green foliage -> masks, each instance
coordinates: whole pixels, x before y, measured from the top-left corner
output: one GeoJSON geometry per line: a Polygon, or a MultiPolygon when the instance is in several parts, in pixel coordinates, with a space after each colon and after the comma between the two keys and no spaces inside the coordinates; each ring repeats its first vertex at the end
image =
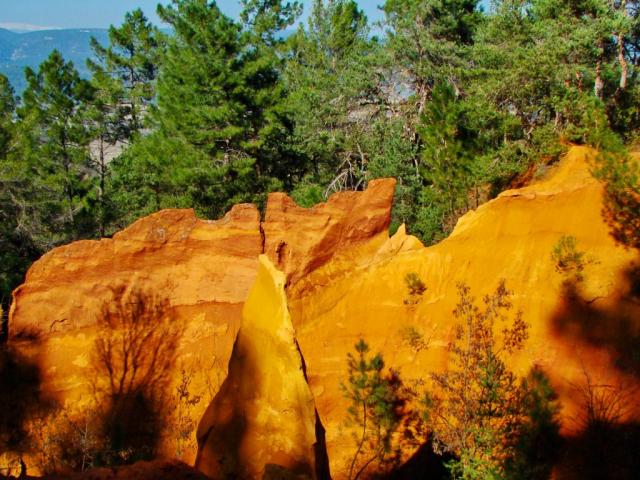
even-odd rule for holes
{"type": "Polygon", "coordinates": [[[555,264],[556,271],[567,276],[571,276],[580,282],[584,279],[583,271],[588,260],[586,258],[585,253],[578,250],[576,237],[564,235],[557,242],[552,251],[551,257],[555,264]]]}
{"type": "Polygon", "coordinates": [[[445,234],[453,229],[459,209],[469,209],[468,192],[474,183],[473,172],[474,134],[467,128],[468,124],[462,103],[457,99],[453,86],[449,84],[438,84],[433,90],[431,100],[425,108],[421,121],[420,133],[423,146],[422,155],[422,173],[427,187],[424,196],[432,207],[432,212],[440,212],[441,218],[438,225],[434,225],[422,232],[424,235],[433,234],[439,230],[445,234]]]}
{"type": "Polygon", "coordinates": [[[356,448],[349,470],[348,479],[356,479],[363,475],[375,460],[380,464],[384,463],[386,457],[391,451],[391,444],[392,436],[399,426],[401,418],[398,411],[399,397],[399,385],[392,375],[383,376],[384,362],[382,356],[378,354],[368,358],[369,347],[362,339],[355,345],[356,355],[349,353],[347,357],[348,371],[348,381],[341,384],[344,397],[351,402],[348,412],[348,424],[353,430],[353,436],[356,448]]]}
{"type": "Polygon", "coordinates": [[[44,249],[50,248],[55,245],[92,234],[96,230],[92,212],[93,182],[88,174],[90,159],[88,146],[91,139],[91,131],[86,121],[88,108],[94,92],[88,81],[82,80],[72,63],[66,61],[55,51],[41,65],[38,72],[26,69],[28,86],[23,95],[22,103],[17,110],[16,145],[6,164],[5,174],[10,178],[12,204],[8,207],[18,218],[22,234],[30,239],[32,244],[44,249]]]}
{"type": "Polygon", "coordinates": [[[308,208],[320,203],[324,200],[322,187],[315,183],[311,182],[308,183],[304,181],[297,183],[291,193],[292,198],[296,201],[297,204],[303,207],[308,208]]]}
{"type": "Polygon", "coordinates": [[[152,114],[155,132],[135,143],[122,161],[114,164],[114,194],[120,203],[127,205],[126,214],[140,215],[157,208],[183,206],[193,206],[203,215],[214,218],[221,215],[234,203],[260,199],[267,191],[283,187],[279,179],[287,180],[289,168],[287,161],[291,157],[286,142],[290,127],[282,104],[285,93],[279,81],[279,59],[273,49],[275,31],[291,21],[296,9],[292,6],[281,9],[278,2],[247,2],[243,16],[250,25],[259,25],[261,30],[254,35],[245,34],[240,25],[224,15],[215,4],[200,0],[186,0],[159,7],[158,12],[163,21],[171,26],[174,33],[167,41],[158,80],[158,103],[152,114]]]}
{"type": "Polygon", "coordinates": [[[418,114],[422,112],[431,94],[432,88],[437,84],[449,82],[457,83],[467,65],[467,55],[468,47],[473,44],[476,30],[483,17],[477,9],[478,0],[387,0],[383,5],[389,36],[389,46],[397,65],[408,69],[415,78],[418,114]]]}
{"type": "Polygon", "coordinates": [[[516,455],[516,446],[525,417],[525,394],[517,376],[508,369],[505,356],[521,349],[528,335],[528,329],[519,312],[502,333],[501,341],[496,339],[494,332],[500,322],[507,321],[506,312],[512,307],[509,299],[510,293],[502,281],[494,293],[484,298],[484,308],[477,307],[467,285],[459,285],[459,302],[453,314],[460,322],[456,327],[454,338],[449,346],[450,366],[446,372],[432,375],[433,389],[426,397],[426,421],[433,431],[434,444],[437,451],[454,453],[456,457],[449,465],[453,477],[464,479],[487,478],[505,478],[505,463],[516,455]]]}
{"type": "Polygon", "coordinates": [[[353,1],[326,2],[322,0],[315,0],[307,29],[301,27],[289,40],[290,59],[285,66],[284,75],[285,85],[289,92],[286,108],[291,112],[294,128],[291,140],[300,157],[299,170],[293,170],[292,174],[305,177],[305,183],[314,183],[322,186],[323,193],[351,187],[363,181],[362,158],[357,152],[358,148],[351,139],[353,133],[360,131],[359,124],[349,121],[349,112],[355,108],[357,100],[364,95],[371,83],[371,75],[366,66],[370,60],[370,49],[367,37],[366,17],[353,1]]]}
{"type": "Polygon", "coordinates": [[[241,18],[247,31],[250,35],[258,37],[263,44],[271,47],[284,42],[276,37],[276,33],[282,31],[294,23],[297,18],[302,14],[302,4],[297,1],[283,3],[282,0],[241,0],[242,9],[241,18]]]}
{"type": "Polygon", "coordinates": [[[111,26],[109,30],[109,45],[105,47],[92,37],[91,46],[97,61],[89,60],[88,66],[93,75],[94,81],[104,92],[108,105],[115,116],[116,129],[114,133],[117,139],[129,140],[141,131],[144,123],[144,116],[155,97],[155,82],[158,72],[162,43],[161,33],[150,23],[141,10],[137,9],[126,14],[122,25],[118,28],[111,26]]]}
{"type": "Polygon", "coordinates": [[[608,224],[615,239],[624,246],[634,248],[640,248],[640,163],[637,159],[632,157],[622,148],[601,150],[597,159],[595,172],[597,176],[605,182],[605,192],[604,217],[608,224]]]}
{"type": "Polygon", "coordinates": [[[417,273],[413,272],[410,272],[405,275],[404,279],[408,292],[408,297],[404,299],[404,304],[411,305],[415,304],[419,302],[424,292],[426,291],[427,287],[417,273]]]}
{"type": "Polygon", "coordinates": [[[521,387],[524,393],[523,402],[525,417],[521,426],[519,436],[515,448],[515,454],[507,460],[505,466],[506,478],[517,480],[547,480],[550,476],[553,464],[558,457],[561,446],[559,414],[560,408],[558,401],[558,397],[549,380],[540,367],[535,366],[523,380],[521,387]]]}
{"type": "Polygon", "coordinates": [[[422,350],[428,349],[428,342],[420,332],[413,326],[407,326],[400,329],[400,335],[402,339],[404,344],[411,348],[416,354],[422,350]]]}
{"type": "Polygon", "coordinates": [[[12,121],[15,109],[16,100],[13,89],[5,76],[0,74],[0,159],[5,159],[9,151],[12,137],[12,130],[13,128],[12,121]]]}
{"type": "MultiPolygon", "coordinates": [[[[7,311],[12,288],[17,285],[31,260],[31,254],[28,242],[24,242],[17,230],[16,206],[13,197],[16,187],[13,176],[13,167],[8,157],[13,146],[15,133],[13,121],[16,101],[13,90],[6,77],[0,74],[0,311],[7,311]]],[[[4,329],[4,316],[0,316],[0,339],[2,338],[4,329]]]]}

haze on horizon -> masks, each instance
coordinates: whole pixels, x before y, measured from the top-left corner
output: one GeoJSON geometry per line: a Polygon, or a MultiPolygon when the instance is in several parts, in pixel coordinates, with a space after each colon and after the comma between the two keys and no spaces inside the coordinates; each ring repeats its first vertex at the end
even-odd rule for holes
{"type": "MultiPolygon", "coordinates": [[[[107,28],[111,25],[118,25],[122,23],[125,13],[140,8],[153,23],[160,25],[161,22],[156,13],[156,7],[159,3],[168,4],[168,0],[111,0],[107,2],[100,0],[23,0],[19,2],[12,0],[0,0],[0,28],[18,31],[31,31],[57,29],[96,28],[107,28]]],[[[379,0],[358,0],[357,2],[366,13],[370,22],[377,21],[383,17],[378,7],[379,0]]],[[[217,4],[225,14],[237,18],[241,9],[240,0],[218,0],[217,4]]],[[[312,0],[302,0],[305,10],[301,20],[305,22],[312,4],[312,0]]]]}

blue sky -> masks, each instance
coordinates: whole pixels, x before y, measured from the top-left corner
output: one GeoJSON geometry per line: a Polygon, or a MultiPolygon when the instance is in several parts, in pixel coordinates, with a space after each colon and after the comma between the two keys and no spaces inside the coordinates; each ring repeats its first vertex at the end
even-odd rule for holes
{"type": "MultiPolygon", "coordinates": [[[[48,28],[105,28],[112,24],[119,24],[126,12],[140,7],[153,22],[160,23],[154,11],[159,0],[0,0],[0,27],[25,30],[48,28]]],[[[364,9],[371,21],[380,20],[381,14],[376,7],[385,0],[358,0],[359,5],[364,9]]],[[[240,10],[240,4],[238,0],[218,0],[218,4],[226,14],[236,17],[240,10]]],[[[302,0],[307,12],[312,0],[302,0]]]]}

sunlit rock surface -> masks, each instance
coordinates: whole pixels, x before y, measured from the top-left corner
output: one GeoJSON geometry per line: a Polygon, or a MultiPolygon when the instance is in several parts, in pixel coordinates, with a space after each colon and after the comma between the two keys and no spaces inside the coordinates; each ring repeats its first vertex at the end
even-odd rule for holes
{"type": "MultiPolygon", "coordinates": [[[[392,236],[387,235],[394,180],[371,182],[367,192],[338,194],[312,209],[302,209],[281,193],[270,195],[265,221],[260,225],[256,207],[241,204],[219,222],[198,221],[190,210],[163,211],[141,220],[109,240],[79,242],[53,250],[32,267],[23,286],[16,291],[10,318],[11,343],[41,365],[44,389],[71,405],[88,395],[96,317],[121,286],[131,286],[165,296],[186,326],[172,376],[177,383],[184,369],[192,380],[190,392],[203,397],[191,413],[196,423],[210,404],[199,430],[200,452],[198,466],[203,472],[236,472],[248,478],[260,478],[267,469],[290,468],[307,476],[315,474],[318,454],[310,449],[316,443],[315,408],[326,431],[326,443],[333,479],[345,478],[355,448],[351,432],[345,423],[347,403],[339,388],[347,376],[346,356],[361,337],[410,383],[447,367],[447,345],[452,336],[458,283],[464,281],[479,300],[493,291],[502,278],[513,293],[513,314],[520,309],[531,330],[524,351],[509,360],[510,367],[523,376],[534,366],[542,367],[560,396],[563,433],[575,435],[586,383],[617,386],[634,393],[640,374],[640,264],[637,252],[616,244],[602,215],[603,187],[590,173],[594,152],[584,147],[572,147],[567,156],[524,188],[507,191],[461,218],[451,236],[434,247],[425,247],[402,227],[392,236]],[[585,258],[581,282],[558,271],[551,253],[562,236],[573,236],[585,258]],[[246,305],[243,331],[236,343],[236,355],[230,357],[241,321],[241,308],[256,277],[261,252],[269,258],[275,269],[263,260],[253,299],[246,305]],[[416,273],[428,288],[419,298],[408,298],[405,274],[416,273]],[[423,338],[419,347],[406,340],[409,328],[423,338]],[[306,367],[306,382],[300,370],[299,356],[306,367]],[[237,405],[244,405],[248,412],[236,412],[237,405]],[[292,348],[292,339],[299,345],[300,354],[292,348]]],[[[195,450],[180,457],[192,462],[195,450]]],[[[173,445],[165,454],[175,455],[173,445]]]]}
{"type": "MultiPolygon", "coordinates": [[[[172,376],[167,398],[174,400],[182,377],[188,377],[191,397],[202,397],[197,404],[189,406],[191,421],[195,425],[225,376],[232,345],[240,325],[242,304],[255,278],[258,256],[262,249],[258,210],[252,205],[237,205],[220,221],[204,221],[197,219],[192,210],[165,210],[140,220],[110,239],[78,242],[52,250],[32,266],[23,285],[15,291],[9,324],[10,342],[39,363],[42,373],[42,388],[69,412],[79,412],[95,408],[93,390],[97,382],[105,382],[96,372],[96,341],[105,335],[98,323],[105,307],[118,302],[131,289],[138,291],[150,303],[164,301],[176,321],[183,325],[175,363],[166,366],[172,376]]],[[[196,448],[195,439],[185,439],[178,448],[162,438],[161,449],[173,457],[177,451],[184,461],[193,462],[196,448]]]]}
{"type": "Polygon", "coordinates": [[[266,256],[261,256],[257,279],[244,306],[243,321],[232,352],[228,376],[200,422],[197,434],[199,446],[196,468],[213,478],[235,478],[248,479],[263,478],[266,470],[282,468],[305,478],[315,478],[314,446],[316,442],[316,419],[314,401],[303,371],[303,360],[298,349],[287,305],[284,274],[275,268],[266,256]]]}
{"type": "MultiPolygon", "coordinates": [[[[274,194],[269,199],[267,221],[261,224],[257,208],[252,205],[237,205],[219,221],[205,221],[196,218],[193,210],[164,210],[139,220],[110,239],[77,242],[57,248],[46,254],[31,267],[24,284],[15,291],[9,325],[11,344],[41,368],[41,389],[54,398],[70,413],[90,409],[95,385],[95,341],[103,336],[98,325],[106,307],[120,302],[134,291],[146,297],[149,302],[166,301],[175,320],[183,326],[175,363],[170,366],[170,401],[180,398],[179,386],[187,378],[189,397],[181,399],[191,421],[195,426],[225,378],[233,344],[240,326],[242,306],[257,274],[258,256],[268,250],[271,258],[277,258],[276,246],[286,242],[286,269],[290,278],[300,278],[297,268],[306,273],[328,261],[334,253],[350,246],[365,244],[373,237],[387,234],[395,179],[373,182],[367,191],[336,194],[325,204],[309,209],[298,208],[286,195],[274,194]]],[[[196,452],[195,433],[175,445],[172,439],[182,435],[188,419],[180,417],[178,425],[170,425],[160,444],[165,455],[192,462],[196,452]]],[[[183,417],[185,413],[172,404],[167,410],[178,412],[175,416],[183,417]]]]}
{"type": "Polygon", "coordinates": [[[328,201],[307,209],[297,206],[291,198],[281,193],[273,193],[269,195],[263,228],[265,236],[265,252],[276,266],[285,272],[289,284],[294,284],[311,272],[331,259],[335,254],[360,244],[382,232],[386,232],[390,221],[390,215],[396,182],[392,179],[371,180],[365,192],[342,192],[331,196],[328,201]]]}
{"type": "Polygon", "coordinates": [[[536,364],[547,373],[562,402],[563,433],[570,435],[580,428],[578,418],[588,374],[594,385],[622,385],[626,394],[639,384],[640,364],[637,353],[640,342],[640,318],[639,261],[637,252],[616,245],[601,214],[603,187],[589,172],[594,153],[587,148],[575,147],[540,179],[525,188],[507,191],[461,218],[451,236],[435,246],[426,248],[402,229],[385,242],[378,238],[364,246],[338,256],[289,289],[289,305],[298,341],[306,363],[308,378],[321,419],[327,431],[327,445],[333,478],[343,478],[355,448],[349,429],[344,428],[348,403],[343,399],[339,386],[347,377],[346,353],[363,337],[374,352],[381,351],[387,364],[398,369],[406,383],[447,367],[447,346],[452,337],[458,282],[466,282],[480,304],[482,297],[493,292],[502,278],[513,293],[512,316],[520,309],[530,327],[530,337],[523,352],[510,360],[510,367],[523,376],[536,364]],[[578,283],[558,272],[551,253],[562,235],[574,236],[579,250],[585,253],[584,281],[578,283]],[[414,271],[428,288],[415,304],[409,297],[404,276],[414,271]],[[426,347],[412,348],[405,335],[409,327],[422,335],[426,347]]]}

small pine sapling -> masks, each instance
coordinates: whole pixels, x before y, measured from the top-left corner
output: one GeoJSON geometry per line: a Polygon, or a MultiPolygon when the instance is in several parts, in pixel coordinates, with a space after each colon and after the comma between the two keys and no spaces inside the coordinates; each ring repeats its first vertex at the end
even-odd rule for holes
{"type": "Polygon", "coordinates": [[[424,283],[417,273],[411,272],[405,275],[404,279],[407,289],[408,295],[403,302],[407,305],[415,305],[421,300],[422,296],[427,289],[426,285],[424,283]]]}
{"type": "Polygon", "coordinates": [[[390,453],[392,436],[399,426],[401,418],[397,407],[401,403],[398,390],[400,382],[394,381],[393,375],[384,376],[382,372],[385,365],[381,354],[377,354],[372,357],[368,357],[369,347],[362,339],[355,345],[356,354],[349,353],[347,357],[348,367],[348,381],[341,384],[344,397],[352,402],[348,410],[348,424],[353,430],[353,436],[356,447],[349,469],[348,480],[358,479],[374,461],[384,463],[386,455],[390,453]]]}

